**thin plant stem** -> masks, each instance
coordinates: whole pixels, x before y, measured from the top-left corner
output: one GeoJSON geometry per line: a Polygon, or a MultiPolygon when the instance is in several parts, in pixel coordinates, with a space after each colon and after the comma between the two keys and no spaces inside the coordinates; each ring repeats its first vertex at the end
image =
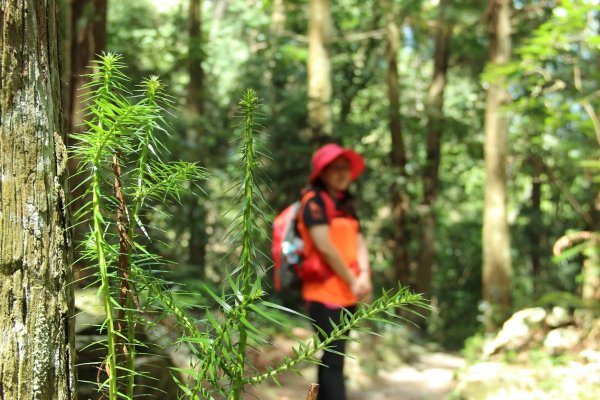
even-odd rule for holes
{"type": "MultiPolygon", "coordinates": [[[[144,139],[139,160],[138,173],[132,211],[127,220],[128,228],[127,238],[129,242],[127,245],[127,260],[130,261],[133,253],[133,244],[136,226],[142,198],[141,196],[147,159],[149,139],[151,134],[151,130],[148,126],[145,130],[144,139]]],[[[127,360],[127,367],[130,372],[127,377],[127,386],[126,393],[129,398],[133,398],[135,383],[135,375],[133,372],[135,368],[136,349],[134,344],[135,340],[135,329],[134,312],[133,308],[136,294],[128,287],[126,299],[126,305],[125,316],[127,323],[127,339],[130,344],[130,349],[127,360]]]]}
{"type": "Polygon", "coordinates": [[[113,157],[114,190],[117,203],[117,223],[119,235],[119,259],[118,264],[120,287],[120,291],[118,303],[120,307],[117,319],[117,329],[120,334],[118,340],[120,343],[117,350],[122,356],[130,372],[127,376],[126,393],[129,398],[132,398],[133,394],[135,375],[131,372],[135,364],[133,360],[134,332],[132,328],[133,320],[131,305],[131,287],[130,280],[131,242],[128,234],[127,207],[123,194],[121,178],[121,171],[120,160],[121,154],[118,149],[113,157]]]}
{"type": "Polygon", "coordinates": [[[98,263],[101,280],[101,289],[106,317],[107,340],[108,356],[107,354],[109,390],[109,400],[117,400],[117,377],[114,324],[113,315],[113,309],[111,301],[109,274],[104,252],[104,243],[102,227],[101,198],[99,183],[98,168],[94,165],[94,173],[92,182],[94,233],[95,242],[98,259],[98,263]]]}
{"type": "MultiPolygon", "coordinates": [[[[102,228],[103,220],[101,212],[101,202],[102,196],[100,190],[100,158],[106,143],[112,135],[113,126],[109,132],[105,132],[102,141],[96,150],[97,150],[92,167],[94,172],[92,187],[93,199],[94,233],[96,241],[96,247],[98,255],[98,262],[101,279],[101,288],[106,316],[107,342],[107,348],[108,352],[107,356],[109,389],[109,400],[116,400],[118,391],[118,377],[115,342],[116,335],[110,289],[110,278],[104,252],[104,236],[102,228]]],[[[111,72],[107,69],[105,73],[102,87],[99,90],[99,94],[108,93],[111,76],[111,72]]],[[[98,118],[99,126],[102,127],[102,113],[98,113],[98,118]]]]}
{"type": "MultiPolygon", "coordinates": [[[[254,115],[258,102],[254,92],[249,90],[244,95],[242,102],[245,122],[244,131],[244,142],[242,150],[244,164],[243,197],[242,226],[242,249],[240,258],[242,287],[241,291],[242,301],[246,300],[251,294],[253,235],[254,181],[254,170],[257,166],[253,135],[254,115]]],[[[244,384],[244,372],[247,342],[247,328],[243,322],[247,317],[247,309],[243,307],[237,326],[239,333],[239,339],[237,351],[237,372],[232,383],[232,388],[229,398],[233,400],[240,399],[244,384]]]]}

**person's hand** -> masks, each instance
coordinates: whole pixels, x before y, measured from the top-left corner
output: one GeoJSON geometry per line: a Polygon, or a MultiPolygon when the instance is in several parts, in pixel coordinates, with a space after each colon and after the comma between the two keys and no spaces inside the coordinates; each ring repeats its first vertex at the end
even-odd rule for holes
{"type": "Polygon", "coordinates": [[[372,293],[372,287],[371,280],[369,272],[365,271],[366,272],[361,272],[357,279],[364,290],[363,295],[358,296],[359,300],[365,303],[369,303],[371,301],[372,293]]]}
{"type": "Polygon", "coordinates": [[[370,277],[368,273],[362,273],[352,282],[351,289],[354,295],[361,301],[365,302],[369,302],[371,298],[372,287],[371,284],[370,277]]]}

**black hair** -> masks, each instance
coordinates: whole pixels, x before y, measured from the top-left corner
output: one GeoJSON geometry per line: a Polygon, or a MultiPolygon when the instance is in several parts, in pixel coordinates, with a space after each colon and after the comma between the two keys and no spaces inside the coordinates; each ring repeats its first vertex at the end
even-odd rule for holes
{"type": "MultiPolygon", "coordinates": [[[[355,203],[355,197],[348,189],[345,190],[342,198],[337,198],[333,197],[337,209],[347,214],[357,217],[357,211],[355,203]]],[[[318,177],[310,184],[309,188],[315,189],[321,191],[327,191],[327,188],[324,182],[318,177]]]]}

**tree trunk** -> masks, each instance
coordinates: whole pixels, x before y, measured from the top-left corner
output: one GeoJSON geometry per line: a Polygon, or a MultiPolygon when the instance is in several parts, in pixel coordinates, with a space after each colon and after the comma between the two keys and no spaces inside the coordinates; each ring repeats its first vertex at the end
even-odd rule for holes
{"type": "Polygon", "coordinates": [[[83,122],[83,110],[86,106],[83,101],[85,97],[82,91],[82,86],[88,82],[88,78],[81,76],[89,73],[88,68],[95,57],[105,49],[106,41],[107,0],[69,0],[69,11],[70,19],[68,27],[68,35],[71,39],[70,48],[70,94],[68,98],[68,115],[67,132],[73,132],[79,129],[83,122]]]}
{"type": "Polygon", "coordinates": [[[61,99],[60,46],[56,3],[52,1],[2,1],[0,9],[2,45],[1,49],[0,112],[0,329],[2,336],[0,347],[0,398],[15,400],[37,399],[60,400],[76,399],[75,389],[73,297],[68,249],[71,245],[68,229],[65,193],[67,150],[62,137],[63,132],[61,99]]]}
{"type": "Polygon", "coordinates": [[[329,0],[309,0],[309,33],[308,37],[309,43],[308,66],[308,122],[311,141],[316,144],[321,144],[327,141],[332,132],[331,109],[331,101],[332,89],[330,71],[330,63],[328,51],[328,45],[330,37],[331,25],[330,5],[329,0]]]}
{"type": "Polygon", "coordinates": [[[286,17],[285,14],[285,7],[284,0],[273,0],[272,4],[271,23],[271,33],[275,35],[280,35],[284,34],[286,17]]]}
{"type": "MultiPolygon", "coordinates": [[[[497,78],[488,85],[485,114],[485,160],[486,176],[483,230],[483,298],[489,307],[491,313],[486,320],[486,329],[493,329],[508,316],[512,302],[511,289],[512,270],[510,252],[510,235],[507,217],[507,185],[506,168],[508,141],[508,122],[503,109],[510,99],[504,79],[497,78]]],[[[490,0],[488,7],[489,18],[490,62],[491,66],[501,66],[509,61],[511,49],[510,26],[510,0],[490,0]]]]}
{"type": "Polygon", "coordinates": [[[531,155],[528,162],[533,171],[531,187],[531,211],[529,225],[527,232],[530,240],[530,253],[534,291],[535,294],[541,294],[540,280],[542,273],[542,237],[543,233],[541,205],[542,195],[542,179],[543,165],[536,155],[531,155]]]}
{"type": "MultiPolygon", "coordinates": [[[[105,48],[106,34],[107,0],[68,0],[67,11],[69,19],[67,23],[67,55],[63,59],[66,66],[66,80],[68,86],[63,97],[66,120],[67,146],[71,147],[75,145],[70,137],[70,133],[76,132],[82,129],[84,109],[87,105],[83,99],[87,98],[82,87],[90,80],[84,74],[90,74],[89,67],[93,59],[105,48]]],[[[72,208],[77,209],[85,206],[89,199],[83,198],[85,185],[81,185],[82,174],[77,174],[78,162],[77,158],[69,158],[68,167],[73,192],[71,196],[73,200],[72,208]]],[[[84,239],[88,228],[86,224],[76,224],[73,230],[74,242],[78,243],[84,239]]],[[[91,272],[79,266],[76,260],[76,273],[78,279],[91,272]]],[[[74,259],[79,261],[80,257],[78,248],[74,248],[74,259]]]]}
{"type": "MultiPolygon", "coordinates": [[[[202,35],[201,12],[202,4],[200,0],[190,0],[189,5],[189,51],[188,55],[189,67],[189,80],[187,99],[188,116],[189,122],[187,132],[188,147],[192,150],[192,162],[202,158],[200,141],[202,124],[201,119],[204,113],[203,93],[204,77],[204,71],[202,65],[203,56],[202,49],[202,35]]],[[[198,201],[197,197],[191,195],[189,205],[189,227],[190,235],[189,262],[198,268],[198,275],[204,278],[204,272],[207,240],[205,231],[207,214],[204,205],[198,201]]]]}
{"type": "Polygon", "coordinates": [[[408,253],[408,238],[406,224],[406,217],[409,207],[409,199],[405,188],[407,180],[406,171],[406,151],[402,131],[400,108],[400,94],[397,61],[397,56],[400,46],[400,35],[396,21],[397,15],[393,11],[393,6],[391,2],[386,2],[388,9],[388,18],[386,30],[386,43],[387,79],[389,110],[389,121],[392,143],[391,160],[394,172],[397,176],[392,186],[392,210],[395,227],[394,240],[394,266],[396,274],[396,280],[407,286],[410,282],[410,269],[408,253]]]}
{"type": "Polygon", "coordinates": [[[281,72],[283,65],[281,58],[278,53],[282,37],[285,31],[286,13],[284,0],[274,0],[272,4],[271,23],[270,30],[271,36],[270,41],[271,53],[271,57],[269,61],[269,67],[266,78],[271,82],[271,120],[276,121],[279,119],[282,107],[282,101],[286,87],[287,79],[287,75],[281,72]]]}
{"type": "Polygon", "coordinates": [[[422,235],[421,239],[422,247],[417,275],[417,282],[416,287],[418,292],[423,293],[426,297],[430,297],[431,287],[432,271],[435,258],[436,223],[435,204],[438,192],[438,178],[441,150],[441,137],[443,129],[443,114],[444,92],[446,86],[451,29],[446,17],[448,6],[452,0],[441,0],[439,8],[439,16],[435,39],[434,71],[431,85],[429,89],[429,96],[427,129],[426,160],[423,176],[423,183],[424,187],[423,200],[421,207],[422,219],[422,235]]]}
{"type": "Polygon", "coordinates": [[[59,19],[65,21],[59,32],[62,40],[61,48],[62,52],[61,67],[61,77],[63,85],[68,85],[68,88],[62,90],[62,104],[64,112],[63,113],[65,121],[64,127],[68,129],[70,122],[69,123],[70,116],[67,114],[71,107],[71,89],[70,91],[72,73],[71,69],[73,32],[72,31],[72,20],[73,10],[69,3],[64,0],[60,2],[58,6],[61,11],[59,19]]]}
{"type": "MultiPolygon", "coordinates": [[[[189,48],[188,52],[189,70],[189,82],[187,96],[187,107],[191,120],[196,119],[203,114],[203,89],[204,73],[202,65],[203,55],[202,57],[201,0],[190,0],[189,5],[189,48]]],[[[188,132],[188,140],[191,145],[199,146],[199,128],[197,123],[192,125],[188,132]]]]}

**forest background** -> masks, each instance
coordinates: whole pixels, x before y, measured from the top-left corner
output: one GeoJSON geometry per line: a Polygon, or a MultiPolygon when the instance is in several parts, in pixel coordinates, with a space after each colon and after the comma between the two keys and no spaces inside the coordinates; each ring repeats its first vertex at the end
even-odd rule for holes
{"type": "MultiPolygon", "coordinates": [[[[134,83],[151,74],[160,75],[175,103],[168,120],[177,132],[170,144],[173,157],[201,163],[214,176],[203,184],[205,192],[199,199],[188,197],[169,211],[174,218],[164,219],[159,211],[147,217],[164,232],[158,252],[177,262],[173,280],[190,282],[206,280],[218,283],[223,279],[222,259],[228,252],[222,240],[230,221],[224,216],[230,205],[227,190],[236,169],[230,127],[239,95],[245,88],[254,88],[262,100],[262,125],[267,156],[263,159],[271,217],[297,198],[307,179],[311,154],[323,142],[334,141],[357,150],[366,157],[367,170],[354,188],[364,231],[369,242],[376,289],[397,279],[429,297],[436,309],[427,322],[427,333],[450,348],[461,348],[464,339],[481,330],[486,310],[503,301],[484,299],[483,286],[506,287],[511,311],[540,302],[551,293],[581,293],[583,252],[556,260],[551,252],[555,242],[568,232],[598,230],[596,166],[599,131],[596,110],[598,105],[599,25],[596,1],[515,1],[510,16],[512,51],[501,67],[490,68],[490,40],[495,2],[471,1],[233,1],[178,1],[92,2],[80,0],[63,7],[67,66],[64,76],[69,85],[70,125],[75,132],[81,122],[80,85],[94,55],[106,50],[121,53],[134,83]],[[484,267],[482,234],[485,209],[495,205],[484,202],[486,187],[485,133],[486,89],[504,78],[512,100],[499,105],[497,112],[508,121],[505,133],[498,131],[499,144],[488,140],[488,146],[505,152],[495,172],[506,185],[505,231],[501,222],[493,221],[502,238],[490,238],[487,247],[503,262],[484,267]],[[481,274],[485,267],[505,271],[500,274],[481,274]],[[510,242],[508,258],[501,255],[510,242]]],[[[269,242],[261,245],[267,254],[269,242]]]]}
{"type": "MultiPolygon", "coordinates": [[[[133,83],[158,73],[174,103],[167,118],[175,136],[167,143],[173,158],[198,162],[212,174],[202,184],[200,196],[185,196],[177,206],[155,204],[153,212],[144,215],[146,224],[160,229],[160,237],[151,243],[152,250],[175,262],[168,276],[174,282],[186,282],[186,290],[199,292],[206,281],[217,287],[227,278],[225,265],[236,261],[223,239],[232,222],[233,193],[228,191],[239,169],[231,125],[241,92],[252,87],[262,100],[261,115],[265,185],[262,189],[271,209],[266,211],[270,218],[297,198],[310,170],[310,156],[320,144],[334,141],[364,154],[368,169],[354,187],[363,231],[368,238],[376,292],[398,281],[429,298],[434,308],[418,332],[448,349],[461,349],[466,339],[478,333],[495,331],[516,310],[537,305],[588,308],[600,299],[600,287],[597,236],[600,220],[598,181],[600,38],[600,16],[597,0],[481,1],[469,0],[295,1],[273,0],[105,1],[73,0],[60,2],[61,15],[63,102],[69,132],[81,132],[88,66],[103,50],[121,54],[133,83]]],[[[271,293],[278,302],[300,308],[298,299],[271,293]]],[[[76,264],[77,278],[86,284],[86,272],[76,264]]],[[[267,239],[256,245],[267,254],[270,244],[267,239]]],[[[84,227],[76,226],[75,239],[81,238],[84,227]]],[[[70,182],[77,198],[77,177],[70,182]]],[[[271,265],[266,255],[259,263],[271,265]]]]}

